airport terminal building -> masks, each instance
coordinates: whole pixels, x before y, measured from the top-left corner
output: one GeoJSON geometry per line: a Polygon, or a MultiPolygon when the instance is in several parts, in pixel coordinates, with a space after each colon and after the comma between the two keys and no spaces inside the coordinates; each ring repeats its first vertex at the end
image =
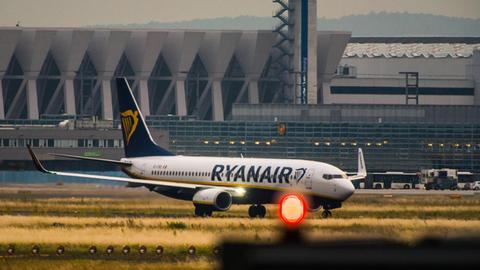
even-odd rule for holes
{"type": "MultiPolygon", "coordinates": [[[[480,174],[480,38],[353,38],[349,32],[333,31],[318,31],[313,27],[300,32],[308,36],[305,62],[295,53],[303,48],[294,34],[285,40],[283,31],[238,31],[63,28],[14,28],[2,27],[0,34],[0,168],[16,170],[32,168],[24,145],[29,143],[36,147],[42,159],[50,160],[50,166],[64,166],[66,161],[46,155],[50,151],[119,159],[123,154],[114,77],[127,77],[156,139],[175,153],[185,155],[238,156],[310,159],[332,163],[348,171],[356,171],[356,148],[363,147],[368,170],[372,172],[396,171],[413,172],[423,169],[447,167],[480,174]]],[[[80,169],[84,165],[69,161],[67,165],[80,169]]],[[[114,170],[110,167],[95,166],[96,170],[114,170]]]]}

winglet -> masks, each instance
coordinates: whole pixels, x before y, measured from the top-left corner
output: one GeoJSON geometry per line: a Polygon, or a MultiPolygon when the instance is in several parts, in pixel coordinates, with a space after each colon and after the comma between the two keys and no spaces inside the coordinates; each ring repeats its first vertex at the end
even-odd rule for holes
{"type": "Polygon", "coordinates": [[[367,172],[364,158],[362,149],[360,147],[358,150],[358,163],[357,174],[353,176],[348,177],[348,179],[352,181],[355,180],[359,180],[363,179],[367,177],[367,172]]]}
{"type": "Polygon", "coordinates": [[[45,169],[45,168],[41,163],[31,148],[31,145],[29,144],[27,144],[27,148],[37,170],[38,170],[44,173],[50,173],[49,171],[45,169]]]}
{"type": "Polygon", "coordinates": [[[360,147],[358,150],[358,167],[357,174],[366,177],[367,175],[366,167],[364,158],[362,149],[360,147]]]}

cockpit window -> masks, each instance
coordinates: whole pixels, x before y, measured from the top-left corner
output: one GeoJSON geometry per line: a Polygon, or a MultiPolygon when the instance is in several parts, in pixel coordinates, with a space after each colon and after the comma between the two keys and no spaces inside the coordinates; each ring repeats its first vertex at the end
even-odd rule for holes
{"type": "Polygon", "coordinates": [[[345,178],[344,175],[338,174],[325,174],[324,173],[323,178],[327,180],[336,179],[341,179],[345,178]]]}

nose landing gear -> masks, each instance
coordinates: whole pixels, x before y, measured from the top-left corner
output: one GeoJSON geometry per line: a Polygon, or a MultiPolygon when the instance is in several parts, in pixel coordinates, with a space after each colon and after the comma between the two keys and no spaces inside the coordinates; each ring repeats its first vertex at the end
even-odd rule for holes
{"type": "Polygon", "coordinates": [[[195,216],[204,217],[211,217],[213,212],[212,208],[207,206],[197,205],[195,208],[195,216]]]}
{"type": "Polygon", "coordinates": [[[266,214],[266,210],[265,206],[261,205],[254,205],[250,206],[248,211],[249,217],[253,218],[257,217],[262,218],[264,218],[266,214]]]}
{"type": "Polygon", "coordinates": [[[321,216],[323,219],[327,219],[331,217],[332,215],[331,211],[327,209],[326,209],[322,212],[321,216]]]}

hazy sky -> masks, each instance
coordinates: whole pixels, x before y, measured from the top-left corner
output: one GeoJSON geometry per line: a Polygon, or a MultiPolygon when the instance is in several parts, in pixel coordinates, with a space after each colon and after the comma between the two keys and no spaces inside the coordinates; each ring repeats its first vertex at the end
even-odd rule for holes
{"type": "MultiPolygon", "coordinates": [[[[142,23],[151,21],[170,22],[202,18],[229,17],[244,15],[257,16],[271,16],[275,6],[271,0],[0,0],[0,26],[14,26],[18,20],[24,26],[57,26],[62,27],[81,26],[101,24],[117,24],[142,23]]],[[[318,17],[338,18],[346,15],[385,11],[390,12],[429,13],[432,14],[471,18],[480,18],[480,0],[335,0],[318,0],[318,17]]]]}

